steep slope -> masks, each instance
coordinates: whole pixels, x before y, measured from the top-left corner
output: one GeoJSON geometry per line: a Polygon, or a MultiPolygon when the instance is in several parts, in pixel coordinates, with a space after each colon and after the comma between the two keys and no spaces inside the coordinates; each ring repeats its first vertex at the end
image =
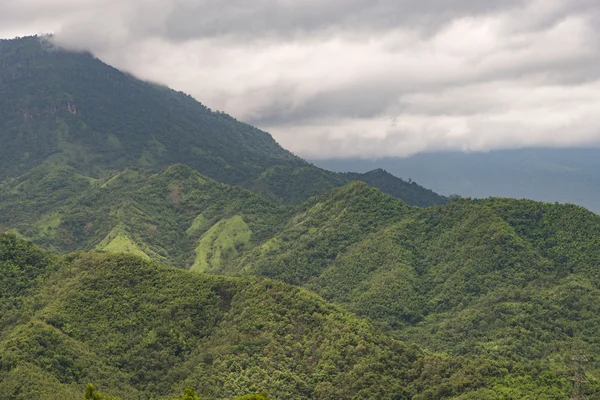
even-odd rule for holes
{"type": "Polygon", "coordinates": [[[342,173],[345,178],[352,181],[356,180],[364,182],[371,186],[375,187],[388,194],[401,199],[408,204],[415,206],[425,207],[433,205],[439,205],[447,203],[447,199],[428,189],[423,188],[411,180],[409,183],[397,177],[382,169],[376,169],[363,173],[356,173],[352,172],[342,173]]]}
{"type": "Polygon", "coordinates": [[[50,168],[41,167],[22,177],[7,181],[0,191],[0,228],[15,230],[39,244],[61,252],[98,249],[130,253],[186,268],[196,263],[196,250],[218,253],[223,260],[235,257],[238,251],[248,249],[273,235],[286,220],[289,213],[286,208],[272,204],[250,191],[218,183],[179,163],[156,174],[144,170],[130,169],[103,179],[92,179],[81,175],[71,167],[61,166],[50,168]],[[214,227],[233,219],[239,223],[208,246],[204,236],[214,232],[214,227]],[[234,235],[238,239],[230,243],[227,235],[234,235]],[[244,235],[238,237],[238,226],[244,231],[244,235]]]}
{"type": "MultiPolygon", "coordinates": [[[[158,171],[171,164],[182,163],[220,182],[247,187],[275,202],[298,203],[314,195],[347,183],[349,178],[313,166],[280,147],[269,134],[239,121],[222,112],[213,112],[186,94],[138,80],[107,65],[87,53],[74,53],[55,48],[44,38],[28,37],[14,40],[0,40],[0,138],[3,144],[0,150],[0,180],[19,177],[42,165],[64,165],[73,167],[82,175],[100,178],[115,170],[137,167],[158,171]]],[[[403,197],[404,188],[396,188],[394,194],[403,197]]],[[[388,179],[386,186],[395,186],[397,182],[388,179]]],[[[431,197],[426,190],[422,189],[423,197],[431,197]]]]}
{"type": "Polygon", "coordinates": [[[381,220],[387,208],[382,205],[383,194],[369,196],[347,189],[342,196],[331,195],[329,202],[309,203],[307,212],[298,214],[274,238],[252,251],[239,266],[241,272],[273,277],[304,286],[351,311],[388,325],[404,340],[414,342],[426,348],[468,358],[481,367],[490,366],[511,372],[509,378],[499,373],[492,392],[483,389],[475,398],[523,398],[527,395],[537,398],[552,397],[551,390],[563,391],[568,386],[564,378],[575,369],[571,358],[582,352],[589,361],[586,366],[590,391],[595,390],[600,374],[600,365],[594,355],[600,353],[600,307],[600,284],[598,270],[600,251],[600,217],[582,208],[504,199],[454,202],[446,206],[423,209],[403,207],[381,220]],[[349,210],[381,210],[374,213],[375,220],[363,213],[345,212],[349,210]],[[361,222],[370,229],[359,229],[361,222]]]}
{"type": "Polygon", "coordinates": [[[306,283],[311,277],[318,276],[328,264],[353,243],[359,241],[366,235],[398,219],[410,209],[403,202],[365,184],[357,181],[332,191],[326,195],[313,198],[301,206],[287,223],[283,230],[241,260],[239,267],[244,273],[261,275],[282,280],[294,284],[306,283]]]}
{"type": "Polygon", "coordinates": [[[312,399],[350,398],[383,399],[426,398],[417,396],[423,386],[434,392],[453,375],[431,379],[450,364],[443,359],[424,354],[415,346],[408,346],[380,332],[367,322],[330,305],[309,292],[272,281],[253,278],[225,278],[191,273],[150,263],[134,256],[99,254],[76,254],[59,261],[10,235],[0,235],[0,272],[13,274],[2,283],[9,286],[35,271],[44,271],[45,276],[25,291],[0,297],[3,306],[21,299],[21,305],[10,320],[4,320],[0,330],[0,396],[4,399],[79,399],[86,384],[92,380],[104,393],[121,396],[123,400],[168,396],[182,392],[187,385],[196,387],[201,398],[220,399],[263,390],[275,398],[312,399]]]}
{"type": "Polygon", "coordinates": [[[95,174],[104,169],[122,169],[129,166],[160,167],[179,162],[185,163],[212,177],[228,183],[240,183],[257,175],[265,168],[281,163],[285,165],[304,165],[302,161],[280,147],[270,135],[219,112],[213,112],[187,95],[141,81],[108,66],[87,53],[75,53],[63,51],[46,44],[40,38],[25,38],[17,40],[0,40],[0,62],[2,70],[0,83],[2,122],[2,178],[21,175],[46,161],[63,162],[89,174],[95,174]]]}

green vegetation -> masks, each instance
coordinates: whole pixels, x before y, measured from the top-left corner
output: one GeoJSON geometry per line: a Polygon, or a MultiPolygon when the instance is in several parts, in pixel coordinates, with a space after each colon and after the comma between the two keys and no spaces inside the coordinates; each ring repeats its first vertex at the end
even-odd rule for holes
{"type": "Polygon", "coordinates": [[[137,245],[130,240],[126,235],[122,233],[118,233],[114,238],[110,239],[109,244],[103,244],[103,241],[98,245],[98,249],[116,253],[124,253],[133,254],[145,258],[150,259],[143,251],[139,249],[137,245]]]}
{"type": "Polygon", "coordinates": [[[412,364],[423,353],[380,332],[366,321],[329,305],[315,294],[277,282],[254,278],[228,278],[198,274],[161,266],[131,255],[77,254],[58,260],[12,235],[2,235],[0,239],[0,271],[7,277],[1,283],[12,288],[26,275],[46,274],[44,279],[29,281],[27,289],[2,297],[3,307],[20,299],[20,307],[11,311],[15,316],[4,322],[0,334],[0,397],[4,399],[48,398],[79,399],[88,382],[93,382],[105,392],[125,400],[171,397],[188,386],[195,387],[200,398],[221,399],[264,391],[275,398],[326,399],[336,395],[341,398],[405,398],[408,394],[412,364]]]}
{"type": "MultiPolygon", "coordinates": [[[[103,395],[97,390],[93,384],[89,384],[84,391],[84,400],[121,400],[117,397],[103,395]]],[[[188,386],[180,397],[177,397],[169,400],[200,400],[200,397],[198,397],[195,389],[188,386]]],[[[236,397],[235,400],[269,400],[268,395],[264,394],[248,394],[240,397],[236,397]]]]}
{"type": "Polygon", "coordinates": [[[403,203],[361,182],[353,182],[324,196],[314,198],[300,207],[281,232],[240,261],[240,267],[247,273],[256,274],[283,280],[289,283],[298,284],[306,282],[313,276],[317,275],[344,250],[367,234],[380,229],[392,221],[397,220],[410,209],[403,203]]]}
{"type": "Polygon", "coordinates": [[[239,251],[251,241],[252,232],[241,216],[237,215],[232,218],[220,221],[203,235],[196,250],[196,259],[191,269],[193,271],[198,272],[219,271],[224,265],[227,259],[231,259],[235,258],[239,255],[239,251]]]}
{"type": "MultiPolygon", "coordinates": [[[[0,40],[0,136],[3,144],[0,150],[0,181],[20,177],[40,166],[69,165],[88,177],[101,178],[130,167],[144,168],[156,172],[172,164],[182,163],[209,177],[228,184],[244,186],[275,202],[297,203],[355,179],[362,180],[360,175],[349,177],[315,167],[285,150],[267,133],[241,122],[222,112],[210,110],[186,94],[138,80],[107,65],[87,53],[72,53],[55,48],[42,38],[29,37],[16,40],[0,40]]],[[[439,204],[445,202],[444,198],[416,185],[409,185],[391,176],[378,182],[411,204],[439,204]]]]}
{"type": "Polygon", "coordinates": [[[111,177],[90,182],[80,180],[75,170],[69,167],[38,168],[29,179],[23,178],[10,183],[0,190],[0,227],[15,230],[39,244],[62,253],[78,250],[90,250],[95,249],[136,254],[188,269],[201,259],[217,268],[223,260],[234,258],[239,251],[252,247],[273,235],[286,220],[291,211],[287,207],[275,205],[247,190],[218,183],[183,165],[174,165],[156,174],[146,170],[128,169],[111,177]],[[202,258],[197,258],[195,250],[207,249],[202,258]],[[21,187],[20,192],[15,192],[14,187],[21,187]]]}
{"type": "Polygon", "coordinates": [[[204,106],[184,94],[136,80],[87,55],[58,50],[35,38],[0,42],[0,138],[0,228],[16,233],[0,233],[0,398],[10,400],[38,399],[165,399],[285,399],[536,399],[599,398],[600,388],[600,217],[579,207],[510,199],[448,200],[380,169],[364,174],[337,174],[316,168],[279,147],[269,135],[204,106]]]}
{"type": "MultiPolygon", "coordinates": [[[[396,201],[390,197],[359,195],[355,192],[336,201],[315,203],[305,214],[300,214],[270,241],[252,251],[239,268],[242,273],[263,275],[302,285],[349,310],[393,328],[397,337],[431,350],[469,359],[469,368],[498,370],[484,378],[485,384],[474,398],[567,398],[572,385],[574,347],[587,356],[585,385],[590,394],[599,390],[600,366],[595,355],[600,354],[600,284],[598,269],[600,258],[600,217],[580,207],[504,199],[460,200],[446,206],[423,209],[398,207],[396,212],[385,211],[396,201]],[[381,210],[373,215],[379,218],[387,214],[390,218],[370,220],[369,214],[348,212],[347,210],[381,210]],[[359,229],[362,220],[369,229],[359,229]]],[[[447,397],[460,396],[462,388],[455,382],[447,388],[447,397]]]]}

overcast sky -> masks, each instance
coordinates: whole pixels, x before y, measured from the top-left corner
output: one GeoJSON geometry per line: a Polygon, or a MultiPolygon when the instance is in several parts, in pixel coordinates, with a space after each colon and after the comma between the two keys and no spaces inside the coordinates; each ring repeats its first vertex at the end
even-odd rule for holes
{"type": "Polygon", "coordinates": [[[313,158],[402,156],[424,151],[451,150],[482,150],[536,146],[575,146],[600,145],[600,0],[147,0],[0,0],[0,37],[54,32],[58,42],[66,47],[89,50],[105,62],[144,78],[187,92],[214,110],[222,110],[271,133],[282,145],[300,155],[313,158]]]}

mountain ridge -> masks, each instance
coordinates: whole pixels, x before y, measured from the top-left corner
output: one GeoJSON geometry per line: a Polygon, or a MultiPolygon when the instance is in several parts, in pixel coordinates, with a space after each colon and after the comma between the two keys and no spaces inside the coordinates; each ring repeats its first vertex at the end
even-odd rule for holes
{"type": "MultiPolygon", "coordinates": [[[[6,117],[0,123],[0,137],[5,144],[0,151],[0,180],[18,177],[43,164],[64,164],[72,166],[85,175],[95,178],[131,167],[145,168],[157,171],[172,164],[183,163],[216,180],[232,185],[241,185],[258,193],[273,201],[298,204],[309,197],[349,182],[344,176],[315,167],[284,149],[267,133],[240,121],[222,112],[214,112],[186,94],[139,80],[105,64],[89,53],[68,51],[45,44],[37,36],[0,41],[0,108],[6,117]]],[[[411,198],[418,197],[421,192],[426,195],[423,202],[428,204],[443,203],[445,198],[432,195],[423,188],[414,186],[401,189],[409,192],[411,198]]],[[[391,187],[396,182],[386,182],[391,187]]]]}
{"type": "Polygon", "coordinates": [[[88,382],[96,383],[102,392],[137,400],[173,395],[192,385],[205,398],[223,399],[264,390],[276,398],[310,399],[559,399],[600,393],[600,309],[600,217],[580,207],[505,199],[447,199],[379,169],[365,174],[340,174],[318,169],[281,148],[271,136],[219,112],[213,112],[186,95],[140,81],[103,64],[87,53],[74,53],[41,46],[37,38],[0,42],[0,110],[11,116],[0,120],[0,137],[8,146],[0,148],[0,229],[13,230],[47,250],[43,250],[13,234],[0,234],[0,397],[15,400],[34,398],[77,399],[88,382]]]}

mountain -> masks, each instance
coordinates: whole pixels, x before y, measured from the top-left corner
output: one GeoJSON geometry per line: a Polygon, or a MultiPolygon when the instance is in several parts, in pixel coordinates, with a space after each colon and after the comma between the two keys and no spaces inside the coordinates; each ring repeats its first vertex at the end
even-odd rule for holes
{"type": "MultiPolygon", "coordinates": [[[[196,388],[201,398],[222,399],[249,393],[266,391],[273,398],[316,399],[409,399],[427,399],[444,389],[460,368],[449,374],[446,369],[461,362],[422,352],[418,347],[406,345],[384,333],[371,323],[330,305],[314,294],[279,282],[249,277],[231,278],[192,273],[151,263],[137,256],[100,253],[79,253],[59,258],[11,235],[0,235],[0,393],[2,399],[80,399],[85,386],[92,381],[101,391],[127,400],[181,394],[187,385],[196,388]]],[[[466,393],[471,389],[466,384],[461,390],[466,393]]]]}
{"type": "Polygon", "coordinates": [[[179,163],[157,173],[139,169],[128,169],[102,179],[94,179],[81,175],[72,167],[59,165],[50,169],[38,168],[23,176],[6,182],[0,193],[0,226],[11,229],[45,247],[63,253],[79,250],[104,250],[123,251],[184,268],[203,264],[202,253],[209,240],[203,236],[221,233],[210,241],[211,247],[216,244],[220,249],[210,257],[214,265],[217,259],[227,260],[243,250],[267,239],[286,221],[290,212],[286,207],[276,205],[245,189],[221,184],[179,163]]]}
{"type": "Polygon", "coordinates": [[[403,158],[386,158],[375,160],[342,159],[338,160],[318,160],[312,161],[318,166],[336,171],[353,171],[364,172],[379,168],[384,168],[394,174],[407,179],[411,178],[439,193],[447,195],[456,194],[478,198],[499,197],[525,198],[540,201],[578,204],[600,214],[600,148],[562,148],[558,149],[538,148],[527,149],[464,153],[458,152],[425,153],[403,158]]]}
{"type": "MultiPolygon", "coordinates": [[[[82,175],[72,167],[59,165],[50,168],[39,167],[18,178],[6,180],[0,188],[0,227],[14,231],[49,249],[62,253],[75,251],[106,250],[127,252],[168,264],[197,271],[224,273],[229,270],[235,272],[237,263],[257,245],[263,249],[273,245],[276,236],[286,225],[298,228],[309,226],[316,217],[316,224],[329,221],[327,228],[322,230],[326,238],[311,230],[295,233],[294,240],[304,240],[318,243],[310,262],[321,262],[321,255],[332,256],[340,245],[345,246],[410,208],[399,199],[393,198],[358,180],[294,207],[277,205],[248,190],[219,183],[182,164],[176,164],[156,173],[142,169],[127,169],[112,176],[94,179],[82,175]],[[339,214],[339,218],[333,218],[332,206],[339,214]],[[368,209],[356,209],[364,204],[370,204],[368,209]]],[[[279,240],[284,245],[293,242],[279,240]]]]}
{"type": "MultiPolygon", "coordinates": [[[[493,398],[549,398],[545,388],[559,383],[555,378],[569,373],[573,367],[571,359],[581,352],[587,356],[588,379],[597,384],[600,374],[600,365],[595,355],[600,353],[600,308],[600,283],[598,269],[600,262],[600,217],[580,207],[511,199],[459,200],[444,206],[425,208],[408,207],[399,201],[363,184],[354,183],[308,203],[272,238],[249,252],[238,264],[238,273],[265,276],[305,287],[348,310],[388,326],[396,332],[397,337],[431,350],[466,357],[477,364],[505,371],[497,376],[493,398]]],[[[484,390],[474,398],[487,398],[484,390]]]]}
{"type": "Polygon", "coordinates": [[[221,112],[213,112],[187,95],[163,87],[138,80],[103,63],[88,53],[76,53],[60,50],[34,37],[0,42],[0,63],[2,67],[0,84],[3,140],[5,144],[2,148],[2,178],[21,175],[44,162],[59,162],[75,167],[84,174],[94,175],[106,169],[120,170],[130,166],[147,167],[162,167],[179,162],[186,163],[192,167],[224,182],[237,184],[256,176],[269,167],[280,164],[294,166],[304,166],[304,162],[282,148],[266,133],[240,122],[221,112]]]}
{"type": "Polygon", "coordinates": [[[600,216],[578,206],[509,199],[448,199],[378,168],[365,174],[331,172],[315,167],[284,150],[266,133],[206,108],[187,95],[137,80],[106,65],[89,54],[62,51],[35,37],[0,42],[0,180],[0,229],[14,231],[0,234],[0,399],[78,399],[90,382],[103,393],[127,399],[173,398],[193,386],[204,399],[226,399],[264,391],[276,399],[544,399],[599,398],[600,344],[600,216]]]}
{"type": "MultiPolygon", "coordinates": [[[[312,196],[348,182],[348,177],[318,168],[286,151],[267,133],[241,122],[222,112],[215,112],[183,93],[136,79],[105,64],[90,54],[65,51],[51,45],[47,38],[28,37],[14,40],[0,40],[0,138],[3,144],[0,150],[0,180],[19,177],[40,166],[66,165],[74,168],[83,176],[99,178],[130,167],[149,169],[156,172],[172,164],[182,163],[219,182],[246,187],[275,202],[298,203],[312,196]]],[[[410,200],[416,199],[421,204],[442,204],[445,199],[417,186],[403,186],[392,190],[402,198],[404,190],[410,200]]],[[[399,182],[396,178],[381,183],[392,188],[399,182]]],[[[359,174],[351,179],[362,179],[359,174]]]]}

